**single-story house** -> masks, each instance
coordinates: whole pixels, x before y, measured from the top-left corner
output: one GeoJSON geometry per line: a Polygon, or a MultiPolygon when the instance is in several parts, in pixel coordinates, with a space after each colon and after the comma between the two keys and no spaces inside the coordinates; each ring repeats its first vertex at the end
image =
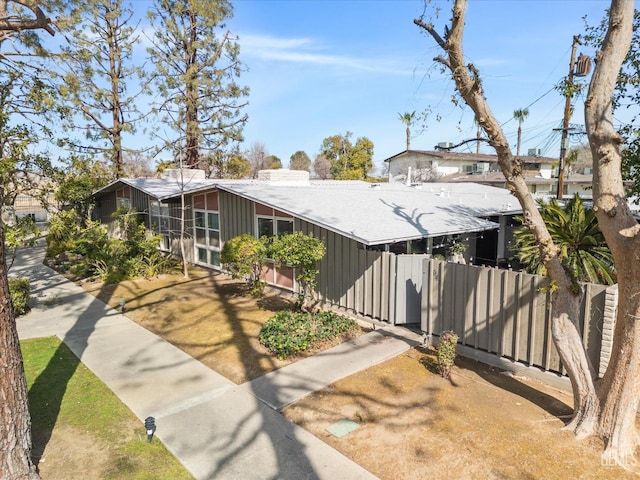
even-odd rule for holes
{"type": "MultiPolygon", "coordinates": [[[[111,225],[112,233],[117,234],[113,213],[120,207],[136,208],[149,228],[162,236],[161,250],[179,255],[180,219],[184,216],[187,260],[191,263],[220,270],[220,252],[225,242],[236,236],[248,233],[258,237],[296,231],[312,234],[326,243],[327,253],[321,262],[318,289],[324,297],[340,296],[358,279],[365,274],[371,262],[385,253],[442,255],[453,242],[462,242],[466,245],[465,258],[467,262],[493,265],[510,256],[508,248],[515,223],[513,217],[521,212],[518,202],[507,190],[479,184],[450,184],[432,183],[409,186],[401,184],[372,184],[360,181],[310,181],[307,172],[280,170],[266,170],[256,180],[227,180],[171,175],[160,178],[121,178],[94,193],[93,218],[111,225]]],[[[265,272],[265,280],[272,285],[295,291],[294,271],[270,265],[265,272]]]]}

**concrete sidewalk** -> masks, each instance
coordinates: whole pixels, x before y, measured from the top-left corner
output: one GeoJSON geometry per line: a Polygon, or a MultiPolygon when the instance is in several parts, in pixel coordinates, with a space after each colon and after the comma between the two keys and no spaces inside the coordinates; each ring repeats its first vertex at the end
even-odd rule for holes
{"type": "Polygon", "coordinates": [[[44,248],[40,246],[21,250],[9,276],[29,276],[35,301],[31,314],[17,320],[20,339],[57,335],[141,420],[150,415],[156,418],[157,436],[197,479],[370,479],[374,476],[317,438],[284,418],[278,411],[287,405],[337,380],[397,355],[419,342],[419,336],[391,327],[375,331],[242,385],[236,385],[92,296],[42,264],[44,248]]]}

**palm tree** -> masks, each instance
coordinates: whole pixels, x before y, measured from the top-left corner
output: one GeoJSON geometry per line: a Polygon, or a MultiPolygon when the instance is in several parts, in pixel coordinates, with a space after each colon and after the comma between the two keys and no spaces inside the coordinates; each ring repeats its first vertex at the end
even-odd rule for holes
{"type": "Polygon", "coordinates": [[[478,121],[476,116],[475,118],[474,116],[474,124],[476,127],[476,154],[480,154],[480,150],[481,130],[481,126],[478,121]]]}
{"type": "Polygon", "coordinates": [[[408,113],[409,112],[402,114],[398,113],[401,122],[406,125],[406,151],[410,150],[410,128],[412,125],[415,118],[416,112],[415,111],[408,113]]]}
{"type": "MultiPolygon", "coordinates": [[[[598,226],[594,210],[586,207],[577,193],[563,208],[554,197],[549,203],[539,200],[541,214],[547,225],[553,241],[559,247],[562,262],[576,281],[613,285],[616,281],[615,269],[612,255],[598,226]]],[[[512,248],[516,255],[529,273],[546,274],[545,268],[540,257],[539,249],[530,229],[526,227],[520,227],[514,233],[514,244],[512,248]]]]}
{"type": "Polygon", "coordinates": [[[516,120],[518,120],[517,141],[517,151],[516,156],[520,156],[521,139],[521,135],[522,129],[521,127],[524,120],[528,117],[529,113],[528,109],[527,108],[523,109],[519,109],[514,111],[513,115],[516,120]]]}

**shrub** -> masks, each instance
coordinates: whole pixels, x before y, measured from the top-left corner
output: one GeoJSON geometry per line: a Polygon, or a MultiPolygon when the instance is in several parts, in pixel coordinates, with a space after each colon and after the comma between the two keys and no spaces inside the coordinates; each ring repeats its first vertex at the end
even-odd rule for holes
{"type": "Polygon", "coordinates": [[[29,309],[28,304],[30,296],[30,283],[28,278],[20,277],[18,278],[13,278],[9,279],[9,288],[11,300],[15,316],[24,315],[29,309]]]}
{"type": "Polygon", "coordinates": [[[108,250],[109,239],[106,227],[97,221],[88,221],[86,227],[81,229],[75,241],[75,246],[73,251],[91,259],[109,257],[108,250]]]}
{"type": "Polygon", "coordinates": [[[51,221],[50,232],[47,238],[48,244],[47,256],[52,257],[60,256],[62,260],[74,256],[73,265],[69,266],[63,263],[57,267],[62,270],[69,270],[72,274],[87,278],[96,277],[107,283],[115,283],[121,280],[155,276],[170,269],[173,263],[157,249],[161,237],[150,235],[136,211],[120,209],[114,215],[120,226],[124,239],[110,239],[106,227],[96,221],[87,221],[82,229],[74,223],[80,219],[73,211],[62,212],[51,221]],[[74,225],[70,228],[68,222],[74,225]]]}
{"type": "Polygon", "coordinates": [[[75,247],[75,243],[80,234],[80,226],[81,220],[75,210],[62,210],[54,215],[48,223],[46,240],[47,242],[47,257],[55,257],[63,253],[74,251],[75,247]]]}
{"type": "Polygon", "coordinates": [[[314,291],[316,284],[315,280],[318,273],[317,263],[325,256],[326,248],[321,240],[316,238],[311,235],[307,235],[302,232],[293,232],[295,233],[286,234],[273,239],[268,249],[268,257],[274,260],[280,266],[285,265],[290,265],[296,270],[296,278],[302,289],[301,308],[305,311],[309,310],[314,298],[314,291]]]}
{"type": "Polygon", "coordinates": [[[240,278],[247,279],[252,286],[252,293],[256,296],[260,296],[263,292],[265,284],[261,278],[262,268],[266,260],[266,246],[264,241],[256,239],[249,234],[244,234],[233,238],[225,243],[221,252],[221,262],[229,271],[233,278],[240,278]]]}
{"type": "Polygon", "coordinates": [[[298,353],[345,336],[353,336],[358,328],[356,323],[353,319],[330,312],[321,312],[314,315],[307,313],[287,311],[281,311],[269,319],[262,327],[259,336],[259,340],[266,348],[280,359],[284,359],[291,355],[298,353]]]}
{"type": "Polygon", "coordinates": [[[440,339],[437,348],[437,364],[438,370],[442,377],[450,379],[451,369],[453,367],[456,356],[456,347],[459,337],[454,331],[445,331],[440,334],[440,339]]]}

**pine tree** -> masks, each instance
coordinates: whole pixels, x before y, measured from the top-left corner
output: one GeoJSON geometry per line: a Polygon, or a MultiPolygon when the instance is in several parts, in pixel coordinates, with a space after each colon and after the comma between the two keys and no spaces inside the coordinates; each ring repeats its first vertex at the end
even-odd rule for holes
{"type": "Polygon", "coordinates": [[[64,32],[68,42],[61,55],[65,72],[60,90],[73,110],[80,113],[86,123],[80,123],[77,115],[68,116],[65,125],[68,130],[80,130],[87,141],[66,140],[75,151],[87,152],[104,156],[111,162],[114,177],[118,178],[124,175],[124,158],[123,133],[134,133],[141,117],[135,102],[146,90],[141,67],[131,64],[133,52],[140,39],[136,28],[130,24],[134,12],[123,7],[123,0],[86,0],[75,4],[64,32]],[[134,83],[141,87],[130,95],[128,91],[134,83]]]}
{"type": "Polygon", "coordinates": [[[226,27],[223,22],[232,16],[232,5],[224,0],[157,0],[150,14],[154,26],[153,47],[148,49],[156,72],[155,81],[159,100],[156,109],[168,126],[176,135],[172,138],[164,138],[165,146],[182,158],[185,167],[194,168],[204,159],[209,158],[208,151],[232,149],[236,142],[242,140],[241,131],[248,117],[241,112],[249,89],[239,86],[236,82],[242,71],[237,40],[226,27]]]}

